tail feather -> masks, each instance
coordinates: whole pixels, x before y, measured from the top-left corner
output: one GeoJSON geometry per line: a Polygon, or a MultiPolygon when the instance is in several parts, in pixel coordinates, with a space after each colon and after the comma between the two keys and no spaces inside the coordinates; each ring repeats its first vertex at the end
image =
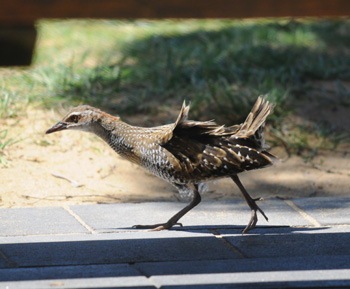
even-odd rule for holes
{"type": "Polygon", "coordinates": [[[177,133],[182,132],[184,133],[189,130],[192,130],[190,131],[192,135],[223,135],[221,134],[225,131],[224,125],[218,125],[212,121],[198,121],[188,120],[188,115],[190,107],[188,104],[187,107],[185,102],[184,102],[180,112],[176,121],[174,124],[174,131],[179,132],[177,133]]]}
{"type": "Polygon", "coordinates": [[[265,143],[263,132],[266,119],[272,110],[273,106],[265,97],[259,96],[251,111],[242,125],[234,125],[226,128],[224,125],[218,125],[211,121],[196,121],[188,120],[188,115],[190,106],[183,102],[182,108],[176,121],[173,125],[173,132],[168,136],[167,141],[172,137],[174,133],[180,135],[187,134],[191,134],[192,138],[194,136],[206,135],[215,137],[216,136],[226,136],[236,140],[239,138],[243,141],[253,142],[259,151],[268,147],[265,143]]]}
{"type": "Polygon", "coordinates": [[[273,108],[273,104],[267,101],[265,97],[259,96],[256,102],[251,111],[248,115],[244,123],[243,123],[235,134],[235,137],[244,138],[252,138],[261,149],[267,148],[263,134],[266,119],[271,112],[273,108]]]}
{"type": "Polygon", "coordinates": [[[174,124],[174,128],[179,125],[187,121],[188,117],[189,109],[190,109],[190,105],[186,105],[186,102],[184,101],[180,112],[176,121],[174,124]]]}
{"type": "Polygon", "coordinates": [[[260,96],[257,100],[251,111],[248,115],[245,121],[241,126],[239,130],[239,131],[243,133],[247,136],[252,135],[265,123],[267,116],[271,113],[272,107],[272,106],[265,98],[260,96]]]}

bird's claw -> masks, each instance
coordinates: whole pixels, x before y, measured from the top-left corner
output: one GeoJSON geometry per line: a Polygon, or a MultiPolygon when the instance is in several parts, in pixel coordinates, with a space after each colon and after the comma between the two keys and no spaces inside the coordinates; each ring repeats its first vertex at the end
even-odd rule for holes
{"type": "Polygon", "coordinates": [[[168,222],[166,223],[150,225],[136,225],[132,226],[132,228],[139,229],[151,229],[148,231],[159,231],[172,228],[173,226],[178,225],[181,227],[183,227],[182,223],[175,223],[173,224],[168,222]]]}
{"type": "Polygon", "coordinates": [[[245,229],[242,232],[242,234],[244,234],[249,231],[255,228],[256,225],[258,220],[257,213],[255,212],[259,211],[268,222],[268,218],[263,211],[256,203],[256,201],[260,201],[264,199],[262,198],[258,197],[260,198],[251,199],[253,200],[253,204],[251,208],[251,217],[249,222],[245,229]]]}

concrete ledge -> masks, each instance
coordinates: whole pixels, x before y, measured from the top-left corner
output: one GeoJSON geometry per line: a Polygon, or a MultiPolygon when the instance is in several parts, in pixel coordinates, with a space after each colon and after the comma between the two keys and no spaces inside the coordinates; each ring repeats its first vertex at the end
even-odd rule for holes
{"type": "Polygon", "coordinates": [[[162,202],[158,203],[120,204],[42,208],[0,209],[0,288],[8,288],[132,288],[229,288],[233,287],[254,288],[329,288],[350,286],[350,226],[349,222],[350,198],[312,198],[308,199],[284,200],[270,199],[260,204],[270,219],[269,224],[260,218],[257,228],[245,235],[240,233],[251,214],[245,203],[240,201],[224,202],[204,202],[183,218],[184,227],[158,232],[131,229],[132,224],[163,222],[183,207],[185,203],[162,202]]]}

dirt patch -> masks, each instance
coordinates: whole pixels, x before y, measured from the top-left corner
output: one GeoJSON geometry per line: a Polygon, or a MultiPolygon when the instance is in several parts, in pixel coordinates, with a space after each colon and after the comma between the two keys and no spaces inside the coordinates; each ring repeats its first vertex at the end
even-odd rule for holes
{"type": "MultiPolygon", "coordinates": [[[[50,135],[44,135],[45,130],[55,123],[61,116],[51,111],[37,110],[31,110],[27,111],[27,116],[13,120],[3,120],[0,127],[9,129],[8,137],[21,141],[7,148],[7,157],[10,161],[8,168],[0,167],[1,185],[0,189],[1,197],[0,206],[4,208],[17,207],[54,206],[84,204],[127,202],[160,201],[178,201],[179,197],[174,187],[155,177],[141,168],[122,159],[103,142],[93,135],[80,132],[68,131],[50,135]]],[[[305,163],[301,158],[294,156],[285,160],[287,154],[281,149],[275,148],[271,151],[282,159],[272,167],[266,169],[249,172],[241,174],[241,180],[252,196],[290,198],[320,196],[349,196],[350,185],[349,158],[350,144],[345,144],[330,152],[322,152],[309,163],[305,163]]],[[[209,184],[209,191],[204,195],[203,199],[223,200],[237,198],[242,198],[238,189],[231,180],[225,179],[209,184]]]]}

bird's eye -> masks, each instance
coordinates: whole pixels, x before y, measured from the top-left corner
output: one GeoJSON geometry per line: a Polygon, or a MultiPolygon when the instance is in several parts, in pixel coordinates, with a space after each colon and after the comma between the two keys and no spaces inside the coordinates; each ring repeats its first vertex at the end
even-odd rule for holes
{"type": "Polygon", "coordinates": [[[78,122],[79,120],[79,116],[77,115],[73,115],[69,118],[69,122],[79,123],[78,122]]]}

